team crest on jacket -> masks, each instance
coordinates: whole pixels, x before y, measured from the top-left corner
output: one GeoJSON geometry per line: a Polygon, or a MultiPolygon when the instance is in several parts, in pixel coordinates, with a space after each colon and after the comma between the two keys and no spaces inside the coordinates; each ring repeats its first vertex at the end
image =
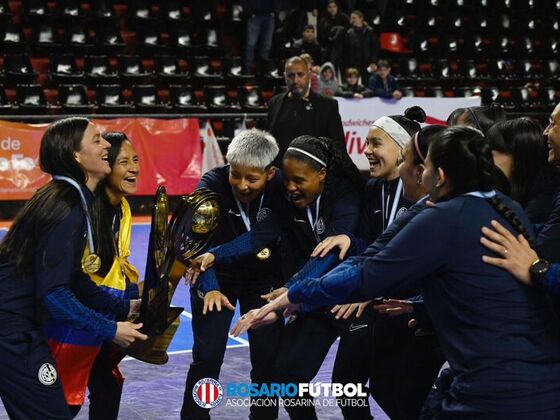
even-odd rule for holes
{"type": "Polygon", "coordinates": [[[323,234],[325,231],[325,223],[323,218],[321,217],[318,218],[315,228],[315,232],[319,235],[323,234]]]}
{"type": "Polygon", "coordinates": [[[56,382],[57,378],[57,372],[55,368],[52,364],[48,363],[44,363],[39,369],[38,374],[38,378],[40,382],[44,385],[48,386],[52,385],[56,382]]]}
{"type": "Polygon", "coordinates": [[[256,216],[256,217],[257,222],[260,222],[267,218],[272,212],[273,211],[269,208],[261,208],[258,212],[256,216]]]}
{"type": "Polygon", "coordinates": [[[395,219],[396,219],[406,212],[408,209],[405,207],[401,207],[396,214],[395,219]]]}
{"type": "Polygon", "coordinates": [[[195,403],[202,408],[209,409],[213,408],[220,404],[223,398],[223,389],[220,383],[216,380],[212,378],[204,378],[195,383],[192,394],[195,403]]]}

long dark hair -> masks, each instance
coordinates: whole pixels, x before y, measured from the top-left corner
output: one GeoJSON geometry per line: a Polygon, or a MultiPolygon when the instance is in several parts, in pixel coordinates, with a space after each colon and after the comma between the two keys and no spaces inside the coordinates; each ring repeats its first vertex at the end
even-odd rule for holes
{"type": "Polygon", "coordinates": [[[534,190],[538,178],[545,164],[546,144],[542,135],[542,128],[535,122],[525,117],[497,123],[488,130],[486,138],[492,150],[512,155],[513,161],[513,175],[509,183],[509,195],[523,206],[527,204],[534,190]]]}
{"type": "MultiPolygon", "coordinates": [[[[490,192],[493,188],[494,176],[495,169],[491,149],[488,143],[480,133],[480,131],[467,126],[456,126],[447,128],[432,140],[429,150],[430,157],[434,168],[442,168],[449,179],[453,188],[450,196],[456,196],[467,192],[476,191],[490,192]]],[[[495,210],[510,223],[513,228],[525,236],[533,247],[532,237],[514,211],[508,208],[497,195],[488,200],[495,210]]]]}
{"type": "MultiPolygon", "coordinates": [[[[23,275],[33,270],[33,260],[38,242],[44,234],[68,217],[73,207],[80,204],[80,196],[73,186],[63,181],[52,181],[39,189],[17,214],[9,231],[0,244],[0,261],[14,263],[18,274],[23,275]]],[[[86,118],[70,117],[52,123],[47,129],[42,137],[40,149],[40,165],[43,170],[51,175],[60,175],[69,177],[81,184],[85,183],[87,177],[75,158],[75,153],[81,149],[81,141],[90,121],[86,118]]]]}
{"type": "Polygon", "coordinates": [[[326,182],[328,183],[332,175],[344,178],[359,192],[365,184],[365,180],[347,153],[343,152],[331,139],[324,137],[316,137],[309,135],[302,135],[294,139],[290,142],[289,147],[294,147],[305,151],[316,157],[327,164],[324,166],[307,155],[291,150],[287,150],[284,155],[283,159],[292,158],[304,162],[317,172],[324,167],[327,169],[327,175],[326,182]]]}
{"type": "MultiPolygon", "coordinates": [[[[92,206],[92,221],[95,235],[98,240],[97,248],[97,252],[101,259],[102,264],[98,274],[104,277],[108,273],[112,266],[115,257],[118,253],[118,245],[116,242],[112,226],[115,213],[113,204],[110,202],[109,197],[106,191],[107,179],[102,184],[95,197],[92,206]]],[[[112,170],[120,151],[123,143],[129,140],[124,132],[106,132],[101,136],[111,144],[108,155],[108,162],[112,170]]]]}
{"type": "Polygon", "coordinates": [[[463,108],[459,108],[453,111],[449,116],[446,123],[451,126],[457,125],[458,120],[461,116],[463,119],[463,124],[476,128],[484,134],[486,134],[489,128],[495,123],[505,121],[507,117],[505,110],[499,103],[493,103],[488,106],[482,106],[463,108]]]}

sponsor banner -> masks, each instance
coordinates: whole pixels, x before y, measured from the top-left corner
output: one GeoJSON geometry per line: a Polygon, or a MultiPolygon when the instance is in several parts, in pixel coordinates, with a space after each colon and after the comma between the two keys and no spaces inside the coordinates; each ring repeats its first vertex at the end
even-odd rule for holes
{"type": "MultiPolygon", "coordinates": [[[[144,118],[119,118],[117,119],[92,119],[102,131],[123,131],[132,141],[139,155],[141,163],[141,175],[139,179],[137,195],[153,195],[159,185],[165,185],[169,195],[187,194],[193,191],[201,175],[202,165],[202,152],[198,119],[174,119],[168,120],[144,118]]],[[[0,200],[18,200],[30,198],[37,189],[49,181],[50,177],[42,172],[39,166],[39,153],[41,138],[49,124],[31,124],[0,121],[0,200]]]]}
{"type": "Polygon", "coordinates": [[[345,136],[347,151],[360,170],[369,170],[368,162],[363,153],[366,147],[366,140],[369,127],[376,119],[383,116],[402,115],[407,108],[417,105],[423,108],[427,116],[426,124],[446,124],[447,117],[454,109],[467,107],[480,106],[481,101],[479,97],[455,98],[411,98],[407,97],[399,100],[392,100],[377,98],[351,99],[337,98],[345,136]]]}

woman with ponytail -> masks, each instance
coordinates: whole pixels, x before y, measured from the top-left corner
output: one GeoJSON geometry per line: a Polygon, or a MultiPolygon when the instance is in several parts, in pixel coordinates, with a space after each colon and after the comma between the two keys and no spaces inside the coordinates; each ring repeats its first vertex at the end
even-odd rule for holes
{"type": "Polygon", "coordinates": [[[254,318],[257,322],[269,312],[303,303],[330,304],[352,301],[391,293],[403,284],[419,281],[429,314],[453,374],[444,398],[433,408],[432,418],[451,419],[525,419],[531,417],[542,419],[556,419],[560,414],[560,339],[547,298],[542,292],[514,281],[509,273],[481,261],[486,251],[479,241],[481,228],[496,219],[511,233],[527,235],[530,224],[518,204],[492,189],[492,155],[487,143],[477,130],[466,127],[451,127],[443,131],[430,145],[422,180],[435,205],[424,210],[411,221],[376,256],[363,258],[356,265],[351,258],[320,279],[308,279],[291,286],[287,292],[261,309],[254,318]]]}
{"type": "Polygon", "coordinates": [[[425,121],[426,115],[422,108],[415,106],[407,109],[403,115],[381,117],[371,125],[367,138],[367,147],[365,154],[369,161],[371,178],[368,182],[364,191],[364,203],[362,209],[362,218],[358,235],[367,244],[371,243],[401,214],[413,203],[403,196],[402,181],[399,176],[398,166],[402,161],[402,152],[416,132],[420,131],[420,123],[425,121]]]}

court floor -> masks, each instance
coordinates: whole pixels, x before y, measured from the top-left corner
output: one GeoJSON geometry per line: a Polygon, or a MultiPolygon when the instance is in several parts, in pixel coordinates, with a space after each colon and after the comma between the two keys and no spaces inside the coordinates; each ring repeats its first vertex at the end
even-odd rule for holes
{"type": "MultiPolygon", "coordinates": [[[[121,367],[126,377],[119,418],[125,420],[179,419],[187,370],[192,360],[192,345],[193,341],[191,323],[190,301],[188,287],[181,282],[178,287],[173,298],[173,304],[185,308],[181,316],[181,324],[169,348],[170,359],[166,365],[158,366],[148,364],[126,357],[121,363],[121,367]]],[[[220,377],[221,384],[250,382],[250,368],[247,335],[238,338],[230,337],[220,377]]],[[[142,279],[146,263],[146,255],[150,226],[146,223],[134,223],[133,228],[131,246],[131,262],[139,269],[142,279]]],[[[239,419],[248,418],[248,407],[226,407],[223,403],[211,411],[212,419],[239,419]]],[[[329,382],[337,346],[335,342],[314,382],[329,382]]],[[[341,419],[340,410],[336,407],[322,406],[317,408],[318,419],[341,419]]],[[[375,419],[383,420],[388,418],[370,397],[371,412],[375,419]]],[[[87,401],[76,419],[87,419],[87,401]]],[[[0,402],[0,420],[9,419],[0,402]]],[[[281,407],[279,419],[289,419],[281,407]]],[[[5,229],[0,229],[0,240],[5,233],[5,229]]],[[[233,322],[240,316],[237,309],[233,322]]]]}

